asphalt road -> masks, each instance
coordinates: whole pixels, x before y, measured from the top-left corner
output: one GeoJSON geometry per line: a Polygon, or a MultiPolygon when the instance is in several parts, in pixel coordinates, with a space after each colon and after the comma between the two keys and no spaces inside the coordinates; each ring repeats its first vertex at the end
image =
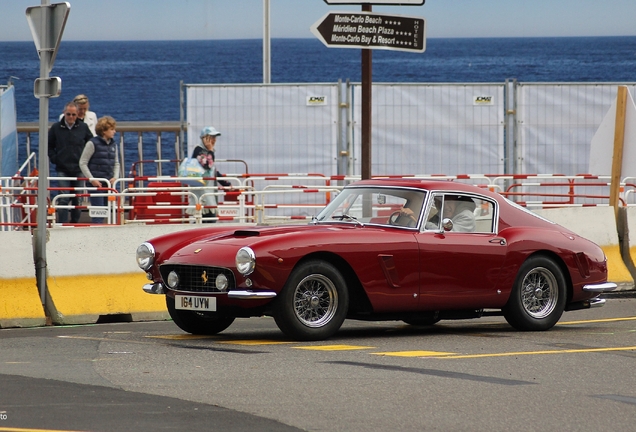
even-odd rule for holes
{"type": "Polygon", "coordinates": [[[340,332],[329,341],[302,343],[287,341],[270,318],[239,319],[226,331],[216,337],[196,337],[185,334],[171,322],[126,323],[0,330],[0,430],[129,431],[141,430],[218,431],[528,431],[634,431],[636,423],[636,298],[610,297],[603,308],[565,313],[558,325],[548,332],[516,332],[500,317],[442,322],[433,327],[412,327],[399,322],[347,322],[340,332]]]}

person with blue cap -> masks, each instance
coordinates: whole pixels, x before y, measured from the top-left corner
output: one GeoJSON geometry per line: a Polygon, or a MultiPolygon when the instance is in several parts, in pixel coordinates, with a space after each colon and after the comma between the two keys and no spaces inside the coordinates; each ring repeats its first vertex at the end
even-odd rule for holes
{"type": "MultiPolygon", "coordinates": [[[[222,177],[223,175],[215,169],[215,156],[214,151],[217,138],[221,133],[212,126],[207,126],[202,129],[200,135],[201,142],[194,148],[192,155],[192,159],[196,159],[205,171],[204,177],[222,177]]],[[[216,189],[205,189],[201,188],[192,190],[196,197],[189,196],[189,205],[193,207],[187,209],[186,213],[190,215],[194,215],[195,211],[194,207],[198,201],[203,205],[202,214],[204,222],[216,222],[217,212],[215,208],[204,208],[207,206],[217,206],[216,195],[202,195],[214,193],[216,189]]],[[[229,182],[221,180],[206,180],[206,186],[216,188],[220,184],[223,186],[230,186],[229,182]]]]}

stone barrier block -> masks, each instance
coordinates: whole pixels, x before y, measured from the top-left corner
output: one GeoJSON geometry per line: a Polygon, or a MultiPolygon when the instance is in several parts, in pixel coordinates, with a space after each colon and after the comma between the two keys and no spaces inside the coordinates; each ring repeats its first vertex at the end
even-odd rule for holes
{"type": "Polygon", "coordinates": [[[33,254],[32,237],[31,233],[27,231],[0,231],[0,328],[17,327],[31,327],[42,326],[46,324],[46,319],[36,282],[33,254]]]}

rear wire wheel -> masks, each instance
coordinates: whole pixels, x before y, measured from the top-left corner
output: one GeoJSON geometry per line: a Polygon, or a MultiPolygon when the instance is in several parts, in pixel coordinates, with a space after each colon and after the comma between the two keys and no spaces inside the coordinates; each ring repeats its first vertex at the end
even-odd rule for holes
{"type": "Polygon", "coordinates": [[[509,301],[503,309],[504,316],[510,325],[519,330],[539,331],[551,329],[558,321],[564,311],[566,300],[566,282],[562,270],[553,260],[542,256],[536,256],[528,259],[521,267],[518,274],[509,301]]]}
{"type": "Polygon", "coordinates": [[[310,261],[301,265],[293,271],[276,301],[274,312],[274,318],[280,330],[293,339],[307,341],[326,339],[338,331],[347,315],[349,298],[345,280],[337,269],[328,262],[320,261],[310,261]]]}
{"type": "Polygon", "coordinates": [[[166,303],[168,311],[175,324],[184,331],[192,334],[205,335],[213,335],[221,332],[229,327],[234,321],[236,317],[218,314],[217,312],[199,312],[177,309],[175,307],[175,299],[166,295],[166,303]]]}

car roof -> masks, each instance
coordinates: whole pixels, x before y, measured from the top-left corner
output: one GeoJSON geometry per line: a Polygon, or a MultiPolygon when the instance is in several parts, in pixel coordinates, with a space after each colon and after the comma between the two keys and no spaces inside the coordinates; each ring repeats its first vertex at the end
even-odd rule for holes
{"type": "Polygon", "coordinates": [[[351,187],[373,186],[386,187],[405,187],[416,188],[425,190],[446,191],[452,191],[474,193],[485,195],[492,197],[494,196],[487,189],[476,186],[453,181],[444,181],[427,179],[405,178],[375,178],[371,179],[358,181],[349,185],[351,187]]]}

